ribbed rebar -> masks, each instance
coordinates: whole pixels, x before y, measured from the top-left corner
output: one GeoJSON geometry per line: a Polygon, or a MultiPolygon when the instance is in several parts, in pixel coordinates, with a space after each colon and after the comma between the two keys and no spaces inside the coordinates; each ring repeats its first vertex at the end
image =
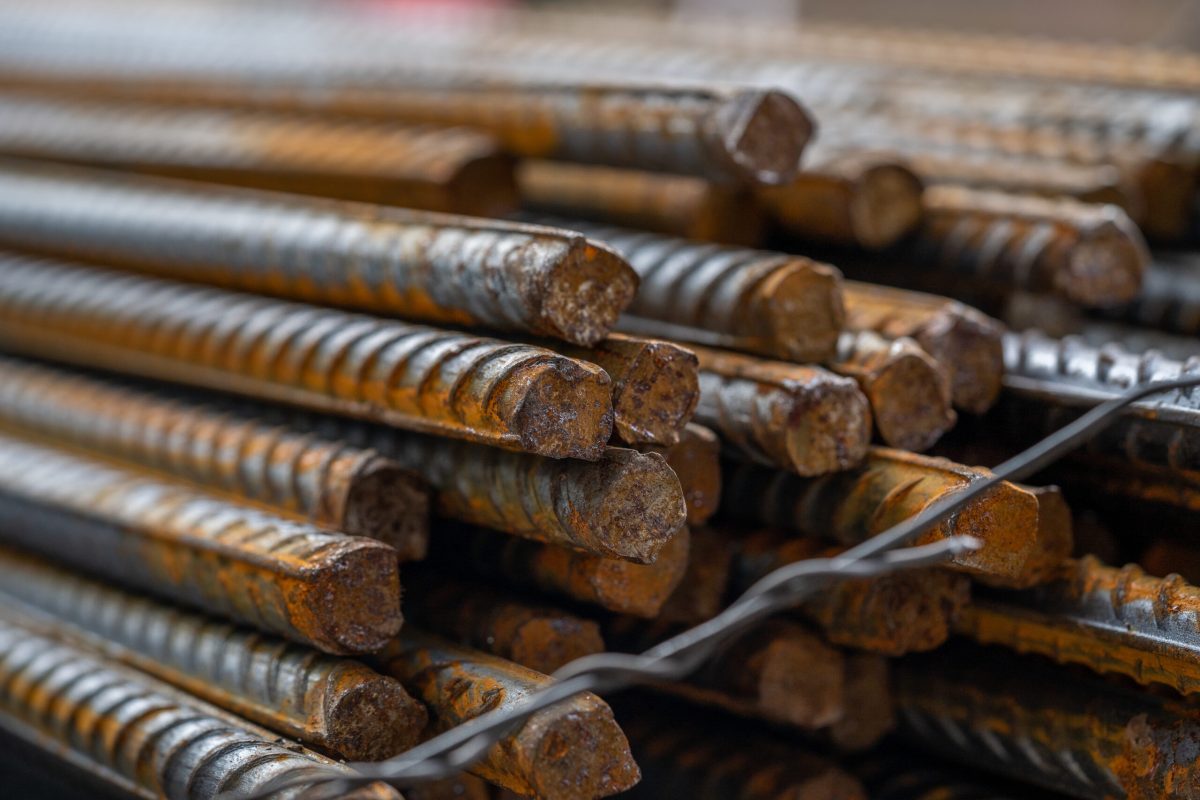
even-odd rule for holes
{"type": "Polygon", "coordinates": [[[640,287],[618,327],[676,340],[733,348],[772,357],[803,362],[821,361],[832,355],[845,317],[841,294],[841,274],[835,268],[798,256],[703,243],[601,225],[543,217],[536,218],[550,224],[567,224],[611,246],[620,253],[639,274],[640,287]]]}
{"type": "Polygon", "coordinates": [[[391,679],[376,673],[359,662],[323,655],[313,650],[212,620],[78,575],[13,551],[0,550],[0,591],[17,602],[59,619],[95,648],[220,707],[290,737],[351,760],[375,760],[391,757],[416,744],[427,721],[426,710],[391,679]]]}
{"type": "Polygon", "coordinates": [[[422,558],[427,549],[429,499],[423,481],[377,453],[274,426],[209,405],[97,378],[0,356],[0,426],[50,438],[159,470],[208,488],[239,496],[303,518],[323,527],[378,539],[392,546],[404,561],[422,558]]]}
{"type": "Polygon", "coordinates": [[[1116,308],[1099,310],[1103,315],[1135,324],[1194,337],[1200,336],[1200,258],[1190,257],[1174,258],[1157,256],[1145,276],[1140,293],[1130,304],[1116,308]]]}
{"type": "Polygon", "coordinates": [[[611,432],[610,382],[601,369],[543,349],[220,290],[18,256],[0,255],[0,342],[9,349],[220,389],[378,420],[403,427],[547,455],[598,458],[611,432]]]}
{"type": "MultiPolygon", "coordinates": [[[[757,525],[780,527],[845,544],[856,544],[917,513],[930,504],[963,489],[987,475],[986,470],[970,468],[947,460],[876,447],[859,468],[810,479],[726,461],[721,506],[725,515],[757,525]]],[[[1003,585],[1027,586],[1036,579],[1029,568],[1040,560],[1038,505],[1036,495],[1014,484],[1004,483],[916,540],[920,542],[936,541],[951,535],[972,535],[982,542],[980,549],[953,557],[947,565],[1003,585]]]]}
{"type": "Polygon", "coordinates": [[[370,205],[362,205],[70,167],[0,160],[0,241],[31,249],[118,264],[166,277],[427,321],[526,331],[586,345],[603,338],[638,288],[636,274],[613,252],[570,231],[370,205]]]}
{"type": "Polygon", "coordinates": [[[837,356],[828,364],[832,370],[855,380],[870,403],[871,415],[880,440],[891,446],[912,451],[923,451],[933,446],[939,438],[955,424],[957,417],[952,408],[952,391],[948,373],[914,340],[906,337],[887,339],[871,331],[846,331],[840,336],[837,356]]]}
{"type": "Polygon", "coordinates": [[[359,652],[379,647],[400,628],[399,587],[395,551],[378,541],[336,534],[204,494],[188,487],[0,434],[0,519],[3,523],[3,539],[133,587],[139,587],[333,653],[359,652]]]}
{"type": "Polygon", "coordinates": [[[1051,199],[973,190],[959,187],[931,187],[924,195],[926,220],[911,246],[912,261],[921,268],[946,270],[950,274],[1014,288],[1056,293],[1084,305],[1108,305],[1129,300],[1136,296],[1150,256],[1136,227],[1124,212],[1110,206],[1094,206],[1065,199],[1051,199]]]}
{"type": "Polygon", "coordinates": [[[0,152],[8,155],[127,170],[236,185],[443,212],[495,217],[510,211],[518,204],[512,166],[493,137],[474,129],[354,122],[251,111],[186,108],[126,103],[103,103],[0,92],[0,152]]]}
{"type": "Polygon", "coordinates": [[[764,360],[751,356],[693,346],[700,363],[700,401],[696,410],[696,421],[716,431],[726,449],[740,458],[762,464],[773,465],[809,476],[846,469],[860,463],[869,445],[872,415],[868,401],[855,381],[817,367],[764,360]]]}
{"type": "MultiPolygon", "coordinates": [[[[221,713],[141,673],[120,666],[83,649],[55,639],[39,627],[18,624],[6,613],[0,624],[0,680],[6,690],[0,694],[0,716],[9,730],[51,751],[135,796],[176,800],[212,800],[227,793],[253,793],[280,777],[299,778],[311,770],[317,778],[344,767],[221,713]]],[[[343,800],[380,800],[400,797],[394,790],[378,784],[342,795],[343,800]]],[[[299,787],[280,792],[279,797],[298,798],[329,797],[318,789],[299,787]]]]}
{"type": "MultiPolygon", "coordinates": [[[[485,758],[469,770],[492,783],[543,800],[592,800],[624,791],[637,783],[641,776],[625,737],[607,705],[592,693],[583,693],[537,713],[498,743],[485,758]]],[[[429,706],[434,729],[441,731],[471,719],[487,711],[520,702],[526,694],[550,682],[546,676],[504,660],[452,644],[429,634],[408,629],[373,658],[383,671],[396,677],[429,706]]]]}

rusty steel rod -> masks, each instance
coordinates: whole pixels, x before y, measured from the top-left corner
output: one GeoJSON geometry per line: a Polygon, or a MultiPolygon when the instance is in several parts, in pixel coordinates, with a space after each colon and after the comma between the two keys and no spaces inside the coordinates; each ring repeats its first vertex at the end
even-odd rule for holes
{"type": "Polygon", "coordinates": [[[539,221],[554,225],[568,224],[592,238],[603,241],[622,255],[640,276],[640,288],[617,326],[622,330],[681,341],[740,350],[769,357],[806,362],[823,360],[833,355],[845,315],[841,295],[841,273],[833,267],[798,256],[703,243],[603,225],[538,217],[539,221]]]}
{"type": "Polygon", "coordinates": [[[812,160],[806,160],[801,171],[793,181],[785,185],[760,189],[757,195],[777,224],[790,235],[806,240],[879,250],[893,245],[917,228],[922,218],[922,182],[903,160],[887,153],[864,153],[822,153],[812,160]]]}
{"type": "MultiPolygon", "coordinates": [[[[845,666],[842,654],[816,634],[792,621],[768,620],[730,640],[715,657],[682,682],[654,682],[655,689],[697,704],[719,708],[747,718],[765,720],[806,729],[825,728],[841,719],[846,705],[855,699],[844,694],[845,666]]],[[[611,647],[621,651],[642,652],[681,630],[679,625],[644,622],[625,617],[613,619],[605,627],[605,636],[611,647]]]]}
{"type": "Polygon", "coordinates": [[[948,372],[911,338],[887,339],[871,331],[846,331],[840,336],[837,356],[828,363],[831,370],[855,380],[870,403],[871,414],[879,440],[891,446],[912,451],[926,451],[955,424],[957,417],[952,407],[952,388],[948,372]]]}
{"type": "Polygon", "coordinates": [[[409,696],[399,684],[356,661],[323,655],[310,649],[244,630],[91,580],[12,550],[0,550],[0,591],[13,601],[63,622],[85,644],[217,706],[325,752],[353,760],[377,760],[393,756],[416,744],[428,720],[424,707],[409,696]]]}
{"type": "Polygon", "coordinates": [[[535,212],[574,217],[689,239],[747,246],[756,245],[765,231],[765,219],[750,193],[739,187],[708,181],[701,178],[538,160],[525,160],[517,168],[517,182],[523,206],[535,212]]]}
{"type": "Polygon", "coordinates": [[[846,469],[861,462],[869,446],[872,416],[868,401],[855,380],[841,377],[819,367],[769,361],[742,354],[693,346],[700,363],[700,398],[694,419],[717,433],[726,450],[748,461],[781,467],[801,475],[815,475],[846,469]]]}
{"type": "Polygon", "coordinates": [[[380,206],[340,202],[82,168],[0,160],[0,239],[16,246],[128,267],[161,276],[429,322],[525,331],[587,345],[604,337],[637,289],[637,275],[617,254],[571,231],[380,206]]]}
{"type": "Polygon", "coordinates": [[[0,154],[287,192],[450,213],[495,217],[511,212],[518,203],[512,162],[493,137],[474,129],[325,120],[265,112],[169,107],[131,103],[102,103],[0,91],[0,154]]]}
{"type": "MultiPolygon", "coordinates": [[[[806,599],[798,608],[799,614],[820,628],[826,638],[834,644],[893,656],[934,649],[946,641],[970,594],[969,581],[966,576],[942,570],[927,569],[909,571],[872,579],[843,580],[806,599]]],[[[812,537],[798,537],[788,532],[772,530],[737,532],[722,530],[715,534],[725,543],[729,556],[728,592],[739,593],[776,568],[805,559],[835,556],[844,550],[812,537]]],[[[703,530],[693,532],[694,543],[702,540],[703,530]]],[[[693,560],[700,548],[693,545],[693,560]]]]}
{"type": "Polygon", "coordinates": [[[1138,292],[1149,258],[1144,241],[1127,214],[1111,206],[1094,206],[1065,199],[1050,199],[942,186],[929,188],[924,195],[925,222],[907,251],[913,268],[938,271],[990,284],[1057,294],[1083,305],[1102,306],[1131,300],[1138,292]]]}
{"type": "Polygon", "coordinates": [[[539,672],[549,674],[576,658],[601,652],[605,649],[599,626],[593,621],[542,603],[534,603],[508,592],[432,570],[422,568],[406,571],[404,609],[406,618],[418,626],[466,646],[475,648],[539,672]]]}
{"type": "Polygon", "coordinates": [[[866,800],[867,796],[857,780],[834,763],[793,740],[775,737],[755,726],[734,723],[724,717],[694,709],[663,705],[661,701],[643,697],[617,703],[618,716],[637,754],[644,773],[643,783],[629,794],[629,798],[690,798],[720,800],[866,800]]]}
{"type": "Polygon", "coordinates": [[[721,491],[720,454],[720,440],[712,430],[695,423],[689,423],[683,430],[677,443],[667,446],[648,444],[639,445],[637,449],[645,453],[654,452],[662,455],[679,480],[683,492],[688,525],[702,525],[716,512],[721,491]]]}
{"type": "Polygon", "coordinates": [[[600,556],[650,563],[686,522],[686,508],[679,480],[661,455],[613,447],[606,448],[595,462],[544,458],[358,423],[349,419],[285,413],[277,417],[291,427],[312,431],[337,441],[372,449],[424,478],[434,491],[434,511],[437,516],[483,526],[526,538],[569,547],[600,556]]]}
{"type": "Polygon", "coordinates": [[[1104,316],[1137,325],[1194,337],[1200,336],[1200,259],[1194,253],[1186,256],[1156,256],[1145,276],[1140,293],[1131,303],[1120,307],[1097,310],[1104,316]]]}
{"type": "Polygon", "coordinates": [[[571,549],[510,537],[498,536],[489,531],[456,530],[448,525],[438,525],[431,540],[430,559],[440,567],[461,574],[474,572],[513,584],[539,590],[618,612],[653,619],[683,578],[687,567],[691,535],[686,527],[670,539],[650,565],[593,556],[571,549]]]}
{"type": "Polygon", "coordinates": [[[363,652],[380,646],[401,627],[396,552],[376,540],[337,534],[205,494],[182,484],[124,469],[65,451],[0,434],[0,520],[5,540],[129,586],[140,588],[333,653],[363,652]]]}
{"type": "MultiPolygon", "coordinates": [[[[6,690],[0,694],[0,726],[127,794],[138,798],[195,798],[204,800],[259,791],[276,778],[327,777],[330,769],[353,773],[338,764],[218,710],[143,673],[124,667],[88,650],[61,640],[35,621],[18,618],[7,608],[0,619],[0,678],[6,690]]],[[[343,800],[399,800],[400,794],[380,783],[337,796],[343,800]]],[[[275,796],[298,799],[331,796],[313,787],[298,786],[275,796]]]]}
{"type": "Polygon", "coordinates": [[[1081,798],[1147,800],[1166,797],[1195,798],[1200,784],[1194,753],[1200,745],[1200,716],[1192,705],[1030,659],[1004,655],[1002,650],[955,649],[902,661],[896,672],[896,692],[906,735],[922,745],[979,768],[988,769],[1081,798]]]}
{"type": "Polygon", "coordinates": [[[262,504],[277,512],[297,516],[325,528],[378,539],[392,546],[403,561],[421,559],[427,551],[430,497],[420,478],[372,451],[320,439],[281,427],[266,425],[220,408],[89,376],[54,369],[0,356],[0,427],[44,437],[142,465],[210,489],[262,504]]]}
{"type": "Polygon", "coordinates": [[[981,643],[999,645],[1024,653],[1036,653],[1063,663],[1081,664],[1096,672],[1122,674],[1143,685],[1164,684],[1185,695],[1200,692],[1200,590],[1174,574],[1162,579],[1149,576],[1133,564],[1119,569],[1107,566],[1092,556],[1063,564],[1052,582],[1028,591],[978,596],[959,620],[955,630],[981,643]]]}
{"type": "MultiPolygon", "coordinates": [[[[592,693],[583,693],[536,714],[490,750],[488,755],[469,770],[494,784],[540,800],[592,800],[621,792],[636,784],[641,775],[624,736],[607,705],[592,693]]],[[[383,671],[394,676],[429,706],[433,730],[441,731],[471,719],[487,711],[511,705],[551,680],[544,675],[493,656],[454,645],[428,634],[408,629],[373,658],[383,671]]]]}
{"type": "Polygon", "coordinates": [[[693,626],[713,618],[725,608],[730,598],[730,586],[735,552],[726,531],[704,525],[690,529],[690,546],[688,562],[683,578],[659,611],[656,619],[665,623],[679,623],[693,626]]]}
{"type": "Polygon", "coordinates": [[[848,280],[843,285],[847,329],[851,331],[872,331],[889,339],[911,337],[938,362],[950,377],[952,399],[956,408],[979,415],[992,407],[1000,392],[1004,367],[1001,323],[964,304],[942,297],[848,280]]]}
{"type": "Polygon", "coordinates": [[[542,349],[249,295],[20,256],[0,255],[0,344],[12,350],[224,390],[376,420],[403,427],[556,457],[598,458],[611,432],[610,380],[601,369],[542,349]]]}
{"type": "MultiPolygon", "coordinates": [[[[971,468],[943,459],[875,447],[859,468],[810,479],[726,461],[721,508],[727,516],[754,525],[784,528],[844,544],[856,544],[921,511],[925,507],[970,485],[988,474],[985,469],[971,468]]],[[[1006,481],[917,539],[916,543],[937,541],[952,535],[972,535],[982,543],[981,549],[951,557],[948,566],[1001,585],[1025,587],[1038,577],[1029,570],[1040,559],[1039,508],[1035,494],[1006,481]]]]}
{"type": "Polygon", "coordinates": [[[588,348],[545,342],[544,346],[569,357],[592,363],[602,368],[611,377],[614,436],[619,442],[630,444],[644,443],[670,445],[677,442],[682,431],[694,415],[700,392],[697,359],[692,352],[672,342],[622,334],[612,335],[588,348]]]}

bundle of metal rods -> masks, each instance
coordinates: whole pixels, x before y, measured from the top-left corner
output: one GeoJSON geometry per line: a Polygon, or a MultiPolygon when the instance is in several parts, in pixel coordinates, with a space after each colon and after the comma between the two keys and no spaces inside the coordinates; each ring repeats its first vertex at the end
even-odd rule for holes
{"type": "MultiPolygon", "coordinates": [[[[48,797],[253,797],[285,778],[285,797],[334,797],[315,777],[390,758],[496,708],[516,708],[565,663],[608,650],[635,653],[713,617],[774,568],[842,552],[991,475],[988,468],[1132,385],[1200,371],[1200,61],[1182,54],[813,25],[799,30],[589,11],[482,12],[103,2],[0,6],[0,742],[0,777],[48,797]]],[[[466,772],[399,788],[381,782],[335,794],[347,798],[591,800],[612,795],[778,800],[1200,797],[1200,572],[1200,390],[1138,402],[1110,429],[1027,485],[1003,482],[923,535],[922,544],[968,534],[980,543],[938,567],[831,583],[796,608],[740,634],[684,681],[662,681],[619,696],[578,695],[517,725],[466,772]]]]}

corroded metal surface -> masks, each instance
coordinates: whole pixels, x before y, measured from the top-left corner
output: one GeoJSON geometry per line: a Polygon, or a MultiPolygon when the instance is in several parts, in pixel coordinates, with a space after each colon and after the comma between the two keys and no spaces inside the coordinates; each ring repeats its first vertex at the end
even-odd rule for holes
{"type": "Polygon", "coordinates": [[[873,422],[880,439],[890,446],[913,451],[927,450],[955,424],[957,417],[952,408],[952,386],[947,371],[911,338],[887,339],[872,331],[846,331],[840,336],[837,356],[829,363],[830,369],[855,380],[870,403],[873,422]]]}
{"type": "Polygon", "coordinates": [[[1035,660],[1003,655],[1003,651],[962,649],[904,660],[896,671],[896,693],[907,737],[977,767],[984,767],[1081,798],[1147,800],[1168,797],[1186,799],[1200,796],[1200,778],[1195,755],[1200,746],[1200,716],[1194,707],[1176,700],[1074,673],[1035,660]]]}
{"type": "Polygon", "coordinates": [[[833,267],[798,256],[695,242],[608,226],[549,218],[548,224],[568,224],[616,249],[638,273],[641,284],[619,328],[681,341],[731,348],[787,360],[820,361],[832,355],[845,317],[841,294],[841,273],[833,267]]]}
{"type": "Polygon", "coordinates": [[[685,524],[686,510],[680,482],[662,457],[623,448],[606,448],[594,463],[568,459],[549,459],[403,432],[380,426],[369,426],[338,418],[283,414],[284,422],[360,447],[370,447],[424,478],[434,491],[436,515],[604,556],[642,562],[651,561],[685,524]]]}
{"type": "MultiPolygon", "coordinates": [[[[627,790],[641,778],[625,737],[607,705],[597,697],[587,692],[538,713],[498,744],[470,771],[490,782],[540,800],[592,800],[627,790]]],[[[373,658],[383,670],[399,679],[429,706],[434,730],[441,731],[471,719],[487,711],[512,705],[525,695],[550,681],[546,676],[504,660],[449,643],[427,634],[408,629],[373,658]]]]}
{"type": "Polygon", "coordinates": [[[758,195],[777,223],[787,232],[802,239],[882,250],[902,239],[919,225],[922,217],[922,182],[903,159],[889,153],[844,152],[820,154],[812,161],[806,159],[802,170],[790,184],[758,190],[758,195]]]}
{"type": "MultiPolygon", "coordinates": [[[[798,609],[799,613],[820,628],[827,639],[835,644],[894,656],[936,648],[945,642],[968,600],[970,590],[968,577],[946,571],[929,569],[904,572],[878,578],[840,581],[807,599],[798,609]]],[[[844,550],[812,537],[800,537],[781,531],[764,530],[748,533],[723,531],[719,534],[730,552],[729,592],[733,595],[739,593],[776,568],[805,559],[831,557],[844,550]]],[[[700,542],[701,531],[693,535],[700,542]]]]}
{"type": "Polygon", "coordinates": [[[547,346],[570,357],[596,364],[608,374],[612,381],[612,395],[614,435],[619,441],[629,444],[652,443],[671,445],[677,442],[682,431],[694,414],[700,395],[697,358],[684,347],[668,341],[620,334],[613,334],[591,347],[547,346]]]}
{"type": "Polygon", "coordinates": [[[0,95],[0,152],[5,154],[281,191],[428,210],[498,217],[518,204],[512,162],[501,151],[495,139],[476,129],[351,122],[262,112],[170,107],[122,103],[103,103],[4,93],[0,95]]]}
{"type": "Polygon", "coordinates": [[[558,608],[534,602],[476,581],[469,581],[424,568],[406,570],[404,608],[406,619],[427,630],[437,631],[443,637],[492,654],[533,670],[549,674],[576,658],[605,650],[599,627],[595,622],[558,608]]]}
{"type": "Polygon", "coordinates": [[[538,348],[232,292],[4,254],[0,258],[0,343],[13,350],[204,386],[381,421],[398,426],[558,457],[598,458],[611,432],[610,380],[601,369],[538,348]]]}
{"type": "Polygon", "coordinates": [[[634,616],[654,618],[682,579],[688,564],[690,536],[686,526],[670,539],[650,565],[593,556],[571,549],[499,535],[491,531],[454,530],[440,525],[431,541],[430,558],[442,567],[459,572],[468,570],[498,578],[515,585],[533,588],[634,616]]]}
{"type": "Polygon", "coordinates": [[[374,760],[390,757],[416,744],[428,718],[424,707],[412,699],[399,684],[355,661],[331,657],[270,637],[237,628],[90,580],[14,551],[0,550],[0,590],[14,601],[62,621],[94,648],[220,707],[294,739],[351,760],[374,760]]]}
{"type": "Polygon", "coordinates": [[[1001,323],[959,302],[943,297],[847,280],[843,285],[847,329],[853,331],[872,331],[890,339],[912,337],[950,376],[952,397],[955,407],[971,413],[982,413],[992,406],[1000,392],[1004,367],[1001,323]]]}
{"type": "Polygon", "coordinates": [[[570,231],[379,206],[354,204],[93,170],[11,161],[0,164],[0,239],[14,245],[122,265],[157,275],[425,321],[524,331],[587,344],[603,338],[638,288],[636,274],[613,251],[570,231]]]}
{"type": "Polygon", "coordinates": [[[1063,663],[1082,664],[1097,672],[1122,674],[1142,684],[1163,684],[1185,694],[1200,692],[1200,590],[1176,575],[1160,578],[1149,576],[1132,564],[1120,569],[1106,566],[1090,556],[1062,565],[1055,580],[1030,591],[978,596],[959,621],[956,630],[986,644],[998,644],[1023,653],[1037,653],[1063,663]]]}
{"type": "MultiPolygon", "coordinates": [[[[7,612],[0,622],[0,677],[6,689],[0,696],[0,725],[136,797],[207,800],[230,794],[258,792],[270,781],[279,777],[300,778],[308,772],[322,776],[341,768],[335,763],[216,710],[149,677],[50,636],[41,626],[18,624],[7,612]]],[[[339,796],[348,800],[399,800],[397,792],[379,784],[339,796]]],[[[280,798],[329,798],[329,794],[303,785],[278,793],[280,798]]]]}
{"type": "MultiPolygon", "coordinates": [[[[844,692],[846,667],[841,652],[798,623],[781,620],[768,620],[725,644],[717,656],[703,665],[684,682],[655,682],[655,688],[691,702],[723,709],[742,716],[810,729],[827,727],[844,717],[845,705],[855,701],[844,692]]],[[[612,649],[623,652],[642,652],[681,630],[680,625],[644,622],[625,617],[613,619],[605,627],[605,636],[612,649]]]]}
{"type": "Polygon", "coordinates": [[[1059,294],[1080,304],[1098,306],[1128,301],[1136,295],[1150,258],[1137,228],[1123,211],[1110,206],[1093,206],[1065,199],[1051,199],[972,190],[959,187],[931,187],[923,197],[926,219],[909,251],[916,268],[940,270],[992,284],[1059,294]]]}
{"type": "Polygon", "coordinates": [[[641,445],[637,448],[642,452],[656,452],[662,455],[679,480],[687,509],[687,522],[690,526],[703,524],[716,512],[721,492],[720,453],[720,440],[711,429],[690,422],[684,429],[678,442],[666,447],[659,445],[641,445]]]}
{"type": "Polygon", "coordinates": [[[130,586],[138,587],[334,653],[360,652],[377,648],[401,627],[396,552],[376,540],[339,535],[196,491],[189,487],[0,434],[0,517],[5,541],[34,550],[130,586]]]}
{"type": "Polygon", "coordinates": [[[1176,257],[1156,255],[1147,272],[1138,296],[1128,305],[1099,311],[1104,315],[1139,325],[1190,336],[1200,336],[1200,259],[1194,255],[1176,257]]]}
{"type": "Polygon", "coordinates": [[[655,712],[652,702],[628,703],[629,713],[622,713],[626,706],[618,704],[619,717],[639,758],[644,774],[643,784],[628,795],[632,798],[694,798],[701,800],[864,800],[867,796],[858,781],[835,764],[794,741],[785,741],[748,726],[733,726],[725,719],[671,706],[655,712]]]}
{"type": "Polygon", "coordinates": [[[756,357],[693,346],[700,363],[700,398],[695,419],[716,432],[727,451],[749,461],[781,467],[803,475],[816,475],[845,469],[862,462],[870,441],[871,413],[867,399],[854,381],[817,367],[762,360],[756,357]]]}
{"type": "Polygon", "coordinates": [[[524,160],[517,169],[517,181],[523,205],[536,211],[580,218],[690,239],[750,246],[757,244],[764,231],[764,217],[750,194],[740,187],[715,183],[699,178],[539,160],[524,160]]]}
{"type": "Polygon", "coordinates": [[[429,498],[422,480],[374,452],[316,438],[282,427],[262,424],[223,409],[113,382],[0,357],[0,426],[48,437],[165,472],[205,487],[235,495],[305,519],[326,528],[376,538],[394,547],[402,560],[420,559],[427,550],[429,498]]]}
{"type": "MultiPolygon", "coordinates": [[[[729,516],[754,524],[794,530],[845,544],[860,542],[985,476],[985,470],[963,466],[947,460],[878,447],[873,448],[861,467],[812,479],[726,462],[721,509],[729,516]]],[[[1007,481],[918,538],[917,542],[936,541],[951,535],[972,535],[983,543],[979,550],[954,556],[949,565],[1001,585],[1027,586],[1038,577],[1028,569],[1040,558],[1038,501],[1034,494],[1007,481]]]]}

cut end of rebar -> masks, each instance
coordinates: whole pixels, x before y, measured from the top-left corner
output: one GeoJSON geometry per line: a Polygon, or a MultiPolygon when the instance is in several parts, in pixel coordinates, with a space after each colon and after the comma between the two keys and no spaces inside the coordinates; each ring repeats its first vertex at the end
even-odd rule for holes
{"type": "Polygon", "coordinates": [[[858,464],[866,457],[870,444],[872,425],[872,412],[867,399],[853,380],[831,376],[816,384],[799,399],[788,420],[786,444],[790,464],[797,475],[812,476],[845,470],[858,464]]]}
{"type": "Polygon", "coordinates": [[[518,757],[527,762],[533,796],[547,800],[591,800],[616,794],[637,785],[642,775],[631,753],[627,739],[615,720],[609,707],[596,696],[589,693],[538,713],[529,720],[515,738],[522,753],[518,757]]]}
{"type": "Polygon", "coordinates": [[[611,380],[603,370],[588,363],[564,357],[555,357],[525,365],[512,382],[524,388],[520,406],[514,417],[513,428],[519,437],[522,449],[528,452],[553,458],[573,458],[594,461],[602,456],[613,429],[613,414],[611,396],[611,380]]]}
{"type": "Polygon", "coordinates": [[[992,407],[1000,394],[1004,372],[1002,326],[980,314],[951,312],[939,316],[935,323],[919,336],[920,345],[942,366],[950,378],[952,402],[957,409],[973,414],[982,414],[992,407]]]}
{"type": "Polygon", "coordinates": [[[598,625],[594,622],[562,614],[535,617],[524,621],[516,631],[511,643],[511,649],[507,656],[517,663],[545,674],[551,674],[562,666],[578,658],[604,651],[604,645],[598,625]]]}
{"type": "Polygon", "coordinates": [[[307,571],[294,593],[292,625],[307,637],[310,643],[327,652],[342,655],[371,652],[380,648],[399,631],[402,621],[397,557],[393,549],[377,541],[360,537],[347,537],[321,555],[320,566],[307,571]]]}
{"type": "Polygon", "coordinates": [[[798,172],[802,153],[814,131],[814,123],[803,107],[788,94],[775,90],[744,90],[732,95],[715,113],[715,137],[735,177],[762,184],[777,185],[790,181],[798,172]]]}
{"type": "Polygon", "coordinates": [[[763,326],[762,334],[769,343],[768,352],[777,357],[802,363],[818,363],[830,359],[836,351],[838,338],[845,322],[841,272],[832,267],[805,259],[793,259],[788,269],[778,270],[757,288],[753,324],[763,326]]]}
{"type": "Polygon", "coordinates": [[[622,312],[632,301],[639,285],[638,275],[620,255],[599,243],[577,236],[572,239],[568,248],[545,279],[545,291],[539,315],[539,329],[534,332],[584,346],[594,345],[608,335],[622,312]]]}
{"type": "Polygon", "coordinates": [[[813,729],[831,724],[841,717],[844,706],[844,665],[837,652],[818,637],[803,630],[796,630],[776,637],[759,656],[763,661],[758,683],[758,704],[774,718],[786,723],[813,729]]]}
{"type": "Polygon", "coordinates": [[[688,425],[679,443],[670,448],[665,455],[668,464],[675,473],[683,489],[688,525],[703,525],[716,511],[719,503],[721,488],[720,457],[720,443],[715,433],[699,425],[688,425]]]}
{"type": "Polygon", "coordinates": [[[922,196],[923,188],[921,181],[913,171],[899,163],[874,163],[864,168],[855,184],[849,207],[850,222],[857,245],[871,249],[881,249],[891,246],[916,229],[923,216],[922,196]]]}
{"type": "Polygon", "coordinates": [[[346,501],[342,526],[345,533],[377,539],[393,547],[400,561],[414,561],[423,559],[428,552],[430,499],[428,490],[422,481],[410,472],[379,458],[371,462],[357,473],[346,501]]]}
{"type": "Polygon", "coordinates": [[[969,600],[970,582],[965,575],[938,569],[923,569],[899,572],[872,580],[847,582],[832,592],[838,607],[829,610],[829,617],[821,617],[827,637],[833,643],[890,656],[930,650],[942,645],[949,637],[951,626],[969,600]]]}
{"type": "Polygon", "coordinates": [[[556,507],[565,527],[580,531],[579,538],[610,557],[626,559],[644,564],[653,562],[663,547],[685,524],[687,512],[679,479],[662,456],[655,453],[645,454],[622,448],[609,448],[595,468],[578,472],[567,485],[556,507]]]}
{"type": "Polygon", "coordinates": [[[640,564],[620,559],[588,558],[585,566],[576,570],[577,579],[587,583],[587,599],[609,610],[644,618],[654,618],[682,580],[686,571],[690,552],[690,533],[685,526],[662,547],[653,564],[640,564]]]}
{"type": "Polygon", "coordinates": [[[324,707],[325,747],[350,761],[376,761],[392,757],[416,745],[428,721],[428,714],[424,705],[410,696],[396,680],[349,661],[347,668],[324,707]]]}
{"type": "Polygon", "coordinates": [[[1110,220],[1090,231],[1067,252],[1064,271],[1056,280],[1058,291],[1073,301],[1089,306],[1101,306],[1119,304],[1135,299],[1139,291],[1150,260],[1149,251],[1140,233],[1126,215],[1110,209],[1114,212],[1110,220]]]}
{"type": "Polygon", "coordinates": [[[983,577],[992,585],[1021,588],[1028,584],[1031,565],[1037,562],[1039,546],[1039,503],[1034,493],[1005,481],[970,503],[955,516],[948,532],[955,535],[970,535],[982,543],[978,549],[958,554],[951,559],[950,564],[983,577]]]}
{"type": "Polygon", "coordinates": [[[694,414],[699,398],[698,363],[695,354],[670,342],[649,342],[640,351],[622,380],[619,390],[614,396],[614,423],[618,437],[626,443],[655,443],[670,445],[677,442],[682,431],[694,414]]]}
{"type": "Polygon", "coordinates": [[[866,382],[865,389],[870,400],[876,428],[881,439],[890,446],[914,452],[922,452],[930,448],[955,424],[956,415],[952,408],[952,396],[948,377],[938,364],[909,340],[899,340],[891,344],[886,362],[866,382]]]}

